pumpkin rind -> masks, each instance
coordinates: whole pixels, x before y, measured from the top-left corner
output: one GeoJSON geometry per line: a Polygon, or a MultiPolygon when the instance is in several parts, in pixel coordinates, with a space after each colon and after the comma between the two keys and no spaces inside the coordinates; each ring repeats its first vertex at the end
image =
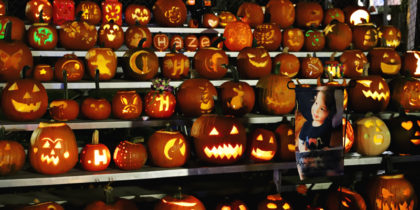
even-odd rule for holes
{"type": "Polygon", "coordinates": [[[25,162],[26,156],[23,146],[19,143],[15,141],[7,140],[0,140],[0,176],[3,176],[15,174],[17,171],[21,170],[25,162]]]}
{"type": "Polygon", "coordinates": [[[143,144],[139,143],[134,143],[127,141],[121,141],[114,151],[113,158],[114,162],[118,168],[119,168],[123,170],[135,170],[139,169],[145,165],[147,158],[147,153],[146,148],[143,144]]]}
{"type": "Polygon", "coordinates": [[[189,144],[186,139],[184,135],[178,131],[168,131],[160,130],[152,134],[148,140],[147,144],[149,153],[150,153],[150,158],[153,163],[154,164],[160,167],[172,168],[173,167],[179,167],[185,164],[189,156],[189,144]]]}
{"type": "Polygon", "coordinates": [[[176,96],[179,109],[185,116],[192,117],[196,117],[202,114],[206,114],[211,113],[215,105],[214,97],[217,97],[217,90],[209,80],[198,78],[190,79],[183,82],[179,88],[176,96]]]}

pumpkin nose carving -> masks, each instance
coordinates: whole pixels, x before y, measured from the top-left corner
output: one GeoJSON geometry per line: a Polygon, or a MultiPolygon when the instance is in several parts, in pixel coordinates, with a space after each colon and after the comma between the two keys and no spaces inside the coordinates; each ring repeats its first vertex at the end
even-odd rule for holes
{"type": "Polygon", "coordinates": [[[51,155],[55,155],[55,152],[53,148],[50,153],[51,155]]]}
{"type": "Polygon", "coordinates": [[[31,95],[27,92],[26,92],[23,97],[25,99],[30,99],[31,97],[31,95]]]}

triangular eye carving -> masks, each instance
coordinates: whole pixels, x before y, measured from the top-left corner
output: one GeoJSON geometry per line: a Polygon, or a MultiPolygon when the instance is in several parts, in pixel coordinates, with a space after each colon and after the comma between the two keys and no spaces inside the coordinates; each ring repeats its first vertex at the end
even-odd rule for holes
{"type": "Polygon", "coordinates": [[[213,128],[209,134],[211,136],[215,136],[219,135],[219,133],[215,127],[213,127],[213,128]]]}
{"type": "Polygon", "coordinates": [[[237,128],[234,124],[230,132],[231,135],[238,134],[239,133],[237,128]]]}
{"type": "Polygon", "coordinates": [[[256,139],[258,141],[263,141],[263,137],[262,134],[259,134],[256,139]]]}
{"type": "Polygon", "coordinates": [[[11,91],[13,91],[18,90],[18,86],[16,82],[14,83],[10,86],[8,90],[11,91]]]}
{"type": "Polygon", "coordinates": [[[36,85],[34,85],[33,88],[33,92],[39,92],[40,90],[38,86],[36,85]]]}

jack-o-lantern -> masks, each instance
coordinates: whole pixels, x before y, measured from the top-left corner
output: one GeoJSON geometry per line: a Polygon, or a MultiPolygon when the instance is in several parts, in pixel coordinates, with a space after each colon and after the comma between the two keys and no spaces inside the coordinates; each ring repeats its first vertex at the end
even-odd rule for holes
{"type": "Polygon", "coordinates": [[[73,21],[75,18],[75,4],[73,0],[54,0],[53,3],[53,21],[54,25],[61,25],[69,21],[73,21]]]}
{"type": "Polygon", "coordinates": [[[245,152],[246,146],[246,136],[245,129],[241,123],[236,119],[232,117],[227,117],[215,115],[203,115],[195,120],[191,129],[191,135],[194,139],[195,150],[197,155],[200,159],[209,163],[222,164],[230,164],[239,160],[245,152]]]}
{"type": "Polygon", "coordinates": [[[176,99],[172,92],[172,86],[169,86],[169,82],[165,80],[159,78],[151,82],[153,83],[152,90],[146,94],[145,99],[145,113],[149,116],[153,118],[168,118],[172,116],[175,110],[176,104],[176,99]]]}
{"type": "Polygon", "coordinates": [[[384,122],[380,118],[373,116],[367,117],[357,120],[356,124],[355,147],[357,152],[362,155],[369,156],[376,156],[381,154],[389,147],[390,143],[390,133],[388,128],[384,122]]]}
{"type": "Polygon", "coordinates": [[[96,25],[100,23],[102,15],[101,10],[98,4],[92,1],[88,0],[83,0],[85,1],[81,1],[77,6],[75,12],[75,14],[80,14],[78,13],[82,12],[81,19],[82,20],[87,22],[92,25],[96,25]]]}
{"type": "Polygon", "coordinates": [[[113,116],[118,118],[121,119],[135,119],[139,117],[141,115],[143,106],[142,104],[142,100],[140,96],[135,90],[130,90],[132,91],[117,91],[117,93],[113,96],[112,103],[112,112],[113,116]]]}
{"type": "Polygon", "coordinates": [[[170,0],[172,1],[164,0],[157,0],[154,5],[152,9],[153,9],[153,13],[155,20],[159,25],[164,26],[174,27],[181,26],[186,21],[187,13],[187,9],[184,2],[181,0],[170,0]]]}
{"type": "Polygon", "coordinates": [[[212,13],[207,13],[203,15],[203,26],[207,28],[214,28],[218,26],[219,22],[219,17],[212,13]]]}
{"type": "Polygon", "coordinates": [[[350,122],[343,117],[342,120],[342,130],[338,127],[335,129],[331,131],[330,146],[331,147],[343,147],[344,149],[344,153],[345,153],[349,152],[352,147],[354,143],[354,131],[352,126],[350,122]]]}
{"type": "Polygon", "coordinates": [[[393,175],[383,175],[376,177],[371,181],[367,187],[367,203],[369,208],[374,210],[389,209],[412,210],[417,209],[417,197],[415,193],[414,189],[411,183],[406,179],[405,179],[403,174],[397,174],[393,175]]]}
{"type": "Polygon", "coordinates": [[[146,40],[141,47],[147,48],[151,47],[153,41],[151,32],[150,31],[146,26],[141,26],[136,24],[134,25],[130,25],[127,29],[125,33],[125,44],[128,48],[132,49],[138,47],[140,42],[142,39],[146,39],[146,40]]]}
{"type": "Polygon", "coordinates": [[[346,23],[352,26],[356,26],[354,25],[369,23],[370,21],[370,15],[369,11],[365,8],[364,7],[356,6],[352,5],[354,6],[349,6],[344,8],[343,10],[345,14],[346,23]]]}
{"type": "Polygon", "coordinates": [[[302,27],[318,27],[321,23],[323,19],[324,15],[322,6],[319,3],[315,2],[300,2],[296,4],[296,22],[297,26],[302,27]]]}
{"type": "Polygon", "coordinates": [[[41,23],[34,23],[29,29],[27,33],[28,42],[31,47],[35,49],[44,50],[49,50],[54,49],[58,41],[58,33],[55,27],[55,26],[50,25],[47,23],[39,22],[41,23]]]}
{"type": "Polygon", "coordinates": [[[288,28],[283,31],[283,42],[282,40],[283,47],[288,47],[289,51],[300,51],[302,48],[304,44],[304,35],[302,30],[298,28],[288,28]]]}
{"type": "Polygon", "coordinates": [[[258,203],[258,205],[257,209],[260,210],[293,210],[293,208],[290,203],[283,198],[280,194],[272,194],[274,195],[269,195],[263,200],[258,203]]]}
{"type": "Polygon", "coordinates": [[[2,0],[0,0],[0,16],[4,16],[6,13],[6,5],[4,1],[2,0]]]}
{"type": "Polygon", "coordinates": [[[20,79],[7,83],[2,92],[2,98],[1,102],[3,113],[9,119],[15,121],[30,121],[35,120],[43,116],[47,110],[48,104],[48,98],[47,93],[43,85],[39,82],[35,80],[31,79],[20,79]]]}
{"type": "Polygon", "coordinates": [[[311,79],[317,78],[321,76],[323,72],[323,65],[320,59],[316,57],[312,57],[309,53],[308,56],[304,58],[301,59],[300,65],[301,69],[300,73],[303,78],[313,78],[311,79]]]}
{"type": "Polygon", "coordinates": [[[123,56],[123,67],[124,75],[128,78],[139,80],[149,80],[155,77],[158,71],[159,65],[159,61],[157,56],[154,51],[149,48],[144,48],[142,47],[144,39],[141,40],[137,48],[131,49],[125,52],[123,56]]]}
{"type": "Polygon", "coordinates": [[[181,53],[173,52],[169,53],[167,53],[163,59],[162,73],[165,78],[173,79],[174,80],[178,80],[187,77],[189,73],[190,67],[190,62],[188,57],[181,53]]]}
{"type": "Polygon", "coordinates": [[[266,7],[266,11],[270,16],[270,23],[274,23],[283,29],[287,28],[293,24],[295,20],[295,7],[294,7],[292,2],[288,0],[271,0],[267,3],[266,7]]]}
{"type": "Polygon", "coordinates": [[[125,10],[125,23],[127,23],[129,25],[134,25],[137,23],[142,26],[145,26],[150,22],[151,18],[152,15],[150,10],[145,6],[143,5],[131,4],[127,6],[127,7],[125,10]]]}
{"type": "MultiPolygon", "coordinates": [[[[184,41],[182,36],[178,35],[172,35],[169,44],[173,49],[175,46],[175,50],[182,50],[184,47],[184,41]]],[[[173,50],[172,48],[171,50],[173,50]]]]}
{"type": "Polygon", "coordinates": [[[239,7],[237,11],[236,16],[241,18],[245,23],[247,23],[253,28],[263,23],[264,19],[264,14],[262,9],[261,6],[256,3],[250,2],[243,2],[239,7]]]}
{"type": "Polygon", "coordinates": [[[36,23],[40,21],[40,15],[42,16],[42,20],[46,22],[47,23],[51,22],[52,18],[53,9],[51,3],[47,0],[31,0],[26,3],[25,12],[26,19],[33,23],[36,23]],[[42,10],[42,15],[41,13],[42,10]]]}
{"type": "Polygon", "coordinates": [[[85,73],[85,71],[84,62],[80,59],[74,54],[67,54],[60,58],[59,58],[55,64],[55,68],[54,73],[55,79],[62,82],[63,80],[63,71],[66,70],[67,74],[67,81],[70,82],[78,81],[82,79],[85,73]]]}
{"type": "Polygon", "coordinates": [[[53,79],[54,75],[54,71],[51,65],[45,64],[39,64],[35,66],[33,72],[33,79],[34,79],[41,82],[51,81],[53,79]]]}
{"type": "MultiPolygon", "coordinates": [[[[280,64],[277,64],[273,74],[268,75],[263,77],[258,80],[256,87],[257,87],[258,103],[261,110],[267,113],[276,115],[289,113],[293,110],[295,106],[295,101],[296,95],[294,89],[289,89],[288,85],[291,80],[289,77],[279,74],[280,64]]],[[[290,88],[293,88],[295,84],[291,84],[290,88]]]]}
{"type": "Polygon", "coordinates": [[[85,210],[97,210],[102,209],[100,210],[109,209],[121,209],[132,210],[136,210],[138,209],[135,202],[132,200],[122,198],[118,198],[114,196],[113,192],[113,188],[111,187],[109,182],[109,184],[104,187],[103,188],[104,193],[105,197],[105,201],[100,200],[92,201],[94,202],[88,204],[84,209],[85,210]]]}
{"type": "Polygon", "coordinates": [[[102,120],[106,119],[110,116],[111,112],[111,105],[106,99],[102,98],[94,98],[90,97],[85,99],[84,99],[81,105],[81,111],[84,116],[89,119],[94,120],[102,120]]]}
{"type": "Polygon", "coordinates": [[[306,50],[311,51],[320,51],[324,49],[325,45],[325,36],[323,32],[324,31],[316,30],[309,30],[305,32],[305,36],[304,45],[306,50]]]}
{"type": "Polygon", "coordinates": [[[293,54],[288,53],[288,47],[285,47],[282,53],[276,55],[273,59],[273,68],[275,67],[276,63],[280,62],[281,63],[280,70],[280,75],[284,75],[289,77],[292,78],[296,76],[299,72],[300,66],[300,62],[298,58],[293,54]]]}
{"type": "Polygon", "coordinates": [[[407,112],[420,111],[420,81],[416,79],[408,78],[403,78],[399,77],[401,78],[396,78],[391,81],[389,85],[391,90],[391,106],[396,110],[403,109],[407,112]]]}
{"type": "Polygon", "coordinates": [[[223,11],[218,15],[220,22],[219,20],[219,25],[222,27],[226,27],[227,24],[231,22],[233,22],[237,20],[236,16],[232,13],[228,11],[223,11]]]}
{"type": "Polygon", "coordinates": [[[269,51],[274,51],[278,49],[280,47],[282,39],[282,34],[280,30],[277,25],[273,24],[266,23],[266,24],[257,25],[254,30],[253,35],[254,39],[258,42],[257,43],[258,46],[262,46],[269,51]]]}
{"type": "Polygon", "coordinates": [[[159,51],[164,51],[169,48],[169,38],[166,34],[160,33],[153,35],[153,47],[159,51]]]}
{"type": "Polygon", "coordinates": [[[147,154],[146,147],[141,143],[139,142],[144,139],[138,139],[133,142],[125,140],[120,142],[119,144],[114,151],[113,156],[114,163],[115,163],[117,167],[123,170],[137,170],[143,167],[147,160],[148,155],[147,154]]]}
{"type": "Polygon", "coordinates": [[[404,56],[404,66],[402,70],[402,72],[407,74],[413,77],[420,77],[420,51],[407,51],[404,56]]]}
{"type": "Polygon", "coordinates": [[[78,152],[75,135],[70,127],[64,123],[49,123],[41,122],[38,127],[33,132],[30,139],[31,145],[29,152],[29,156],[30,162],[33,168],[40,173],[52,175],[64,173],[68,171],[74,167],[78,160],[78,152]]]}
{"type": "Polygon", "coordinates": [[[25,33],[25,25],[24,23],[20,18],[12,16],[0,16],[0,39],[6,39],[6,29],[8,22],[11,22],[12,25],[11,30],[10,40],[20,41],[24,41],[23,40],[25,33]]]}
{"type": "MultiPolygon", "coordinates": [[[[45,202],[41,202],[43,203],[36,202],[33,204],[28,205],[21,208],[19,209],[22,210],[35,210],[40,209],[57,210],[64,210],[64,208],[59,204],[55,202],[49,201],[45,202]]],[[[37,200],[36,198],[35,201],[37,200]]]]}
{"type": "Polygon", "coordinates": [[[369,50],[376,46],[378,41],[378,34],[377,30],[373,24],[359,24],[356,26],[352,27],[352,41],[356,49],[361,49],[359,50],[365,51],[369,50]]]}
{"type": "Polygon", "coordinates": [[[117,0],[106,0],[101,3],[102,11],[102,23],[104,24],[108,23],[112,21],[120,26],[122,25],[122,17],[123,19],[122,12],[123,8],[122,3],[117,0]]]}
{"type": "Polygon", "coordinates": [[[402,113],[400,113],[400,116],[390,119],[388,126],[390,130],[392,140],[390,149],[395,153],[404,154],[420,154],[420,118],[402,113]]]}
{"type": "Polygon", "coordinates": [[[181,209],[186,210],[204,210],[206,209],[204,205],[200,200],[195,197],[191,195],[182,194],[180,191],[179,193],[173,196],[168,195],[164,197],[154,206],[154,210],[177,210],[181,209]]]}
{"type": "Polygon", "coordinates": [[[205,78],[210,79],[220,79],[224,77],[227,72],[227,68],[225,66],[229,62],[227,54],[221,49],[213,47],[209,47],[200,49],[196,52],[193,59],[194,67],[199,75],[205,78]]]}
{"type": "Polygon", "coordinates": [[[330,79],[333,80],[333,78],[342,78],[343,76],[343,64],[338,61],[335,60],[335,58],[336,52],[335,52],[331,54],[330,59],[324,62],[324,71],[327,75],[328,78],[332,78],[330,79]]]}
{"type": "Polygon", "coordinates": [[[200,78],[196,78],[194,79],[189,79],[184,81],[179,88],[176,97],[177,102],[181,112],[186,116],[191,117],[196,117],[202,114],[206,114],[211,113],[215,105],[214,97],[217,97],[217,90],[209,80],[200,78]]]}
{"type": "Polygon", "coordinates": [[[186,36],[185,36],[184,40],[185,44],[185,49],[188,51],[196,51],[198,48],[198,39],[196,35],[191,34],[186,36]]]}
{"type": "Polygon", "coordinates": [[[350,27],[345,23],[343,23],[336,21],[332,21],[330,24],[325,27],[324,31],[325,37],[326,35],[327,46],[330,50],[337,51],[342,51],[349,47],[351,43],[352,39],[352,31],[350,27]]]}
{"type": "Polygon", "coordinates": [[[373,74],[381,74],[385,76],[392,76],[398,74],[401,68],[401,58],[397,51],[396,51],[392,48],[375,48],[370,51],[369,52],[368,56],[370,61],[370,72],[373,74]]]}
{"type": "Polygon", "coordinates": [[[295,160],[295,137],[294,128],[288,123],[282,123],[280,124],[279,124],[275,131],[276,137],[278,141],[277,145],[278,145],[277,153],[276,153],[278,158],[277,159],[284,161],[290,161],[295,160]]]}
{"type": "Polygon", "coordinates": [[[397,28],[396,27],[391,25],[386,25],[388,26],[383,26],[379,27],[378,32],[379,43],[384,47],[388,47],[395,48],[399,46],[401,41],[401,31],[397,28]]]}
{"type": "Polygon", "coordinates": [[[96,70],[99,70],[99,80],[103,81],[112,79],[115,76],[117,67],[117,57],[113,50],[109,48],[93,48],[87,51],[85,58],[86,60],[87,68],[88,72],[91,78],[95,78],[96,72],[96,70]]]}
{"type": "Polygon", "coordinates": [[[209,37],[205,35],[203,35],[199,37],[198,44],[199,42],[198,47],[200,49],[204,49],[202,48],[210,47],[211,43],[211,41],[209,37]]]}
{"type": "Polygon", "coordinates": [[[272,62],[269,53],[265,48],[260,46],[261,47],[246,47],[240,51],[237,57],[237,64],[238,70],[241,76],[248,78],[254,79],[269,75],[271,71],[272,67],[272,62]]]}
{"type": "Polygon", "coordinates": [[[357,112],[377,112],[385,110],[388,105],[390,98],[390,90],[388,84],[383,77],[375,75],[370,76],[362,76],[351,80],[349,84],[348,91],[348,104],[349,108],[357,112]]]}
{"type": "Polygon", "coordinates": [[[147,144],[151,160],[156,166],[170,168],[183,166],[186,162],[189,156],[189,144],[184,135],[178,131],[168,131],[160,130],[153,133],[148,140],[147,144]]]}
{"type": "Polygon", "coordinates": [[[99,37],[99,43],[101,43],[102,47],[111,48],[115,50],[119,49],[124,42],[124,32],[121,26],[120,26],[112,21],[107,23],[102,24],[99,30],[99,34],[98,39],[99,37]]]}
{"type": "Polygon", "coordinates": [[[49,106],[49,111],[50,115],[54,120],[61,121],[68,121],[75,120],[78,116],[80,110],[79,105],[75,100],[65,99],[58,99],[51,101],[51,102],[49,106]]]}
{"type": "Polygon", "coordinates": [[[277,140],[274,133],[271,131],[266,129],[260,128],[258,128],[254,130],[250,136],[248,144],[248,154],[250,159],[255,162],[263,162],[272,160],[277,152],[278,145],[277,140]]]}
{"type": "Polygon", "coordinates": [[[360,50],[345,50],[340,57],[339,61],[343,64],[343,73],[344,77],[354,78],[362,76],[364,67],[368,62],[368,60],[364,53],[360,50]]]}
{"type": "Polygon", "coordinates": [[[245,203],[243,201],[239,200],[230,200],[232,201],[227,201],[220,203],[217,205],[215,210],[247,210],[249,209],[245,203]]]}
{"type": "Polygon", "coordinates": [[[97,31],[94,25],[91,25],[85,21],[69,21],[63,25],[59,31],[59,39],[61,44],[65,49],[70,50],[88,50],[93,47],[94,47],[97,41],[97,31]]]}
{"type": "Polygon", "coordinates": [[[330,210],[350,210],[355,209],[366,210],[366,204],[362,196],[356,192],[350,190],[350,189],[343,187],[341,187],[336,190],[331,191],[327,196],[326,207],[330,210]]]}
{"type": "Polygon", "coordinates": [[[83,169],[89,171],[101,171],[106,169],[110,163],[111,159],[111,155],[109,150],[107,146],[103,144],[99,144],[99,131],[95,130],[92,135],[92,143],[90,144],[86,144],[83,148],[80,154],[80,163],[83,169]]]}
{"type": "Polygon", "coordinates": [[[326,10],[324,16],[323,25],[325,26],[329,24],[334,20],[336,20],[343,23],[345,22],[345,18],[344,13],[340,8],[330,8],[326,10]]]}
{"type": "Polygon", "coordinates": [[[7,140],[0,140],[0,176],[1,176],[11,175],[22,169],[23,165],[24,165],[26,156],[25,153],[23,146],[19,143],[15,141],[7,140]]]}
{"type": "Polygon", "coordinates": [[[224,30],[223,38],[224,37],[225,37],[224,46],[225,44],[226,48],[232,51],[239,51],[246,47],[248,47],[252,46],[252,42],[253,38],[251,27],[246,23],[239,21],[234,21],[236,22],[231,22],[227,24],[224,30]]]}

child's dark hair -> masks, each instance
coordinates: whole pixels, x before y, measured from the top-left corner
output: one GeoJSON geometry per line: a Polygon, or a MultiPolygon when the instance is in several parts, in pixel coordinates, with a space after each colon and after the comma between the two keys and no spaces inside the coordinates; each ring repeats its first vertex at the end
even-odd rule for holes
{"type": "Polygon", "coordinates": [[[335,98],[334,95],[334,90],[332,89],[328,89],[324,90],[319,90],[320,93],[321,91],[324,95],[325,104],[329,112],[329,114],[327,118],[331,120],[333,118],[337,111],[335,98]]]}

